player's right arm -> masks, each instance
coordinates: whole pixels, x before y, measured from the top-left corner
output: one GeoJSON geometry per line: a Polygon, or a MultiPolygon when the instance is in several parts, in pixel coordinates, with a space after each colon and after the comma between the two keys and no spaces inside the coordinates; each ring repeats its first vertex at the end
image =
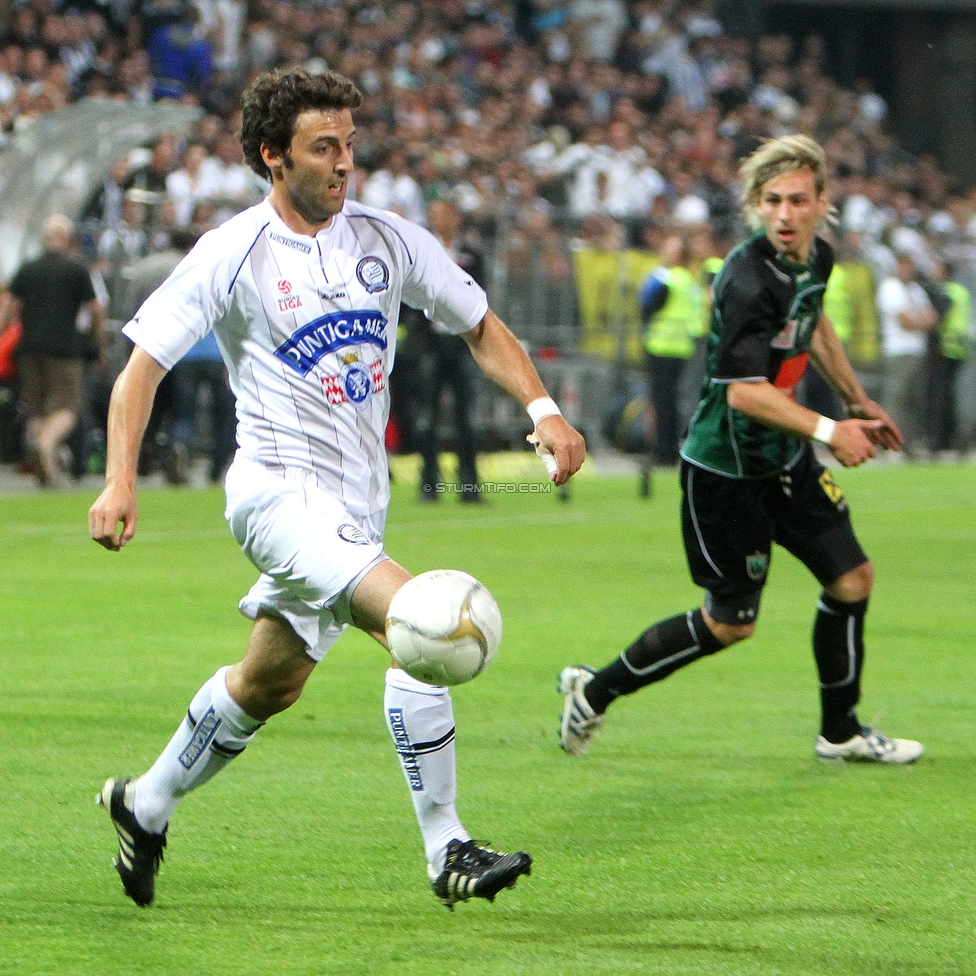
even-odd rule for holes
{"type": "Polygon", "coordinates": [[[136,480],[140,447],[150,416],[157,388],[167,370],[139,346],[135,346],[126,366],[120,374],[113,388],[108,412],[107,437],[106,486],[89,511],[89,528],[91,537],[106,549],[117,551],[134,536],[137,518],[136,480]]]}

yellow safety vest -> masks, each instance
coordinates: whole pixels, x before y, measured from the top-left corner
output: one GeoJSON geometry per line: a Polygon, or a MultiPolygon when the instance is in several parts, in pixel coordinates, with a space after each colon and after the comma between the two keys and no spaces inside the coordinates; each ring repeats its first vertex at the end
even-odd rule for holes
{"type": "Polygon", "coordinates": [[[823,310],[832,323],[837,334],[841,341],[846,344],[851,338],[854,315],[850,291],[848,285],[847,272],[841,264],[835,264],[827,283],[823,301],[823,310]]]}
{"type": "Polygon", "coordinates": [[[704,313],[704,294],[700,284],[688,269],[676,266],[668,269],[667,279],[668,295],[664,306],[651,317],[644,346],[651,355],[667,357],[690,358],[694,351],[694,340],[702,335],[702,325],[704,313]]]}
{"type": "Polygon", "coordinates": [[[941,349],[943,356],[954,359],[965,359],[968,352],[967,346],[970,324],[970,307],[971,301],[969,293],[965,286],[957,282],[946,282],[943,287],[951,301],[951,306],[939,326],[941,349]]]}

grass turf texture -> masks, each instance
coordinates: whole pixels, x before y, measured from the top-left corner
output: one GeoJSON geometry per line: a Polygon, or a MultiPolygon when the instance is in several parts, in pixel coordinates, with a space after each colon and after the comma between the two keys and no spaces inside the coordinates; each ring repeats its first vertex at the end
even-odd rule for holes
{"type": "Polygon", "coordinates": [[[110,861],[116,843],[106,813],[92,804],[105,776],[144,770],[165,743],[197,688],[218,666],[238,659],[250,628],[234,607],[254,575],[224,526],[219,491],[144,490],[136,539],[122,554],[105,553],[86,538],[87,493],[4,497],[0,550],[0,779],[0,971],[18,976],[217,973],[320,974],[721,974],[725,976],[951,976],[976,973],[973,722],[973,468],[871,467],[839,474],[878,576],[868,626],[863,719],[926,742],[928,753],[915,767],[897,768],[822,764],[813,757],[818,698],[808,639],[818,587],[789,556],[777,550],[756,638],[616,704],[589,757],[574,760],[557,749],[555,675],[566,662],[605,663],[654,619],[694,606],[700,596],[687,579],[677,527],[678,490],[673,476],[657,474],[653,500],[638,499],[635,479],[578,479],[566,504],[552,494],[493,494],[490,506],[418,505],[413,484],[396,484],[387,539],[389,552],[414,571],[449,565],[473,573],[491,588],[506,618],[502,652],[484,676],[456,691],[461,815],[475,836],[534,854],[534,874],[491,904],[473,901],[448,914],[430,894],[410,802],[381,714],[385,653],[359,633],[348,633],[316,672],[299,704],[267,725],[245,756],[183,804],[173,821],[155,905],[140,911],[125,898],[110,861]]]}

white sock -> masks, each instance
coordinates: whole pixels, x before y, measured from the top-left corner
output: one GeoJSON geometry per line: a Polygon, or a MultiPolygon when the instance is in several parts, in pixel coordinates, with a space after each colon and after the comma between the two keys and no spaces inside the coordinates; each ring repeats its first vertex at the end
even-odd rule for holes
{"type": "Polygon", "coordinates": [[[148,831],[158,833],[163,831],[182,796],[205,783],[244,750],[262,724],[249,717],[231,697],[226,688],[225,676],[229,668],[225,667],[217,671],[201,688],[191,702],[186,718],[151,768],[133,784],[133,812],[139,824],[148,831]]]}
{"type": "Polygon", "coordinates": [[[431,871],[435,877],[443,870],[446,846],[453,839],[468,840],[469,836],[459,821],[455,808],[456,778],[453,705],[447,687],[427,685],[411,677],[402,670],[392,668],[387,671],[384,702],[386,717],[411,795],[431,871]]]}

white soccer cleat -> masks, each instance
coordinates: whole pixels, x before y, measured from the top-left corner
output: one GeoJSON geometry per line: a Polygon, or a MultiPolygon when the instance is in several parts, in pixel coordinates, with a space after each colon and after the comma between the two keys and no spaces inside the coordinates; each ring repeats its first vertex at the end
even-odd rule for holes
{"type": "Polygon", "coordinates": [[[592,738],[604,721],[604,714],[596,714],[585,697],[584,689],[595,673],[591,668],[580,665],[566,667],[559,674],[558,692],[564,696],[564,707],[560,722],[560,745],[565,752],[574,755],[583,755],[588,754],[592,738]]]}
{"type": "Polygon", "coordinates": [[[825,759],[858,762],[875,762],[897,764],[905,764],[915,762],[924,752],[924,747],[920,742],[906,739],[892,738],[869,726],[864,726],[861,733],[842,743],[831,743],[822,736],[818,736],[815,750],[818,757],[825,759]]]}

